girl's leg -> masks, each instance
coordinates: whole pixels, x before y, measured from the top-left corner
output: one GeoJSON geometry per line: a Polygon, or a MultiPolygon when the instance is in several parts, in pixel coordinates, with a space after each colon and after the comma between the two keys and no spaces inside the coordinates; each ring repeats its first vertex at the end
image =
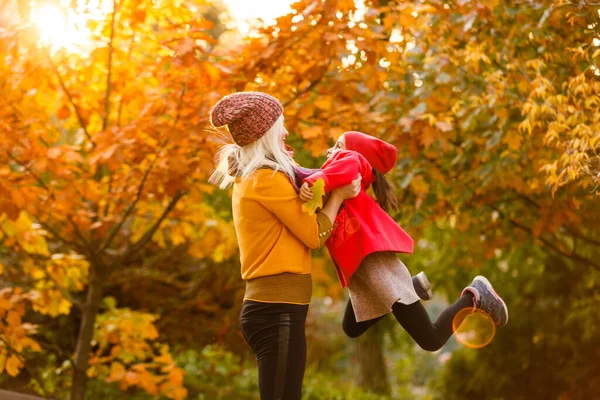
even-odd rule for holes
{"type": "Polygon", "coordinates": [[[243,335],[256,355],[259,373],[259,387],[261,400],[300,400],[302,395],[302,384],[306,361],[306,349],[305,326],[308,305],[296,305],[280,303],[264,303],[249,301],[245,301],[243,305],[240,320],[243,335]]]}
{"type": "MultiPolygon", "coordinates": [[[[448,307],[441,313],[436,322],[432,324],[426,311],[422,304],[418,302],[408,305],[397,303],[392,307],[394,316],[402,326],[411,336],[420,347],[428,351],[437,351],[446,343],[453,333],[452,325],[455,318],[460,310],[467,308],[472,308],[474,304],[473,299],[473,293],[467,292],[454,303],[448,307]]],[[[456,326],[460,326],[467,314],[465,313],[460,316],[460,320],[455,321],[456,326]]]]}
{"type": "Polygon", "coordinates": [[[351,338],[356,338],[363,334],[367,330],[374,325],[386,315],[377,318],[365,321],[357,322],[353,308],[350,299],[348,301],[345,311],[343,322],[343,329],[346,335],[351,338]]]}

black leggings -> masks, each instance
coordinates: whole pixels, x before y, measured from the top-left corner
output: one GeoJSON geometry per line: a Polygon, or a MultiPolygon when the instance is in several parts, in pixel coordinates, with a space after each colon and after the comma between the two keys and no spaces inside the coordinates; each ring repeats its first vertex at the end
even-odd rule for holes
{"type": "MultiPolygon", "coordinates": [[[[395,303],[391,309],[396,319],[422,349],[429,351],[437,351],[446,343],[453,333],[452,324],[455,317],[460,310],[473,307],[473,295],[468,292],[447,308],[441,313],[436,322],[432,324],[426,311],[420,301],[409,305],[399,303],[395,303]]],[[[343,321],[343,329],[347,336],[355,338],[361,335],[368,329],[384,317],[384,316],[370,320],[359,322],[356,321],[355,314],[350,299],[347,304],[343,321]]],[[[466,316],[466,313],[462,313],[456,323],[457,328],[466,316]]]]}
{"type": "Polygon", "coordinates": [[[302,384],[306,361],[306,348],[305,323],[309,305],[299,305],[280,303],[264,303],[246,300],[243,304],[240,317],[241,330],[246,340],[255,353],[258,365],[260,395],[262,400],[300,400],[302,395],[302,384]]]}

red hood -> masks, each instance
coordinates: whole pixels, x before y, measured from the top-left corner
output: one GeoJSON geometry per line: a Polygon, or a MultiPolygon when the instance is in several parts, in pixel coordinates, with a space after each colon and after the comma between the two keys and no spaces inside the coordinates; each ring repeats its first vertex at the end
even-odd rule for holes
{"type": "Polygon", "coordinates": [[[346,149],[358,152],[364,157],[365,157],[372,167],[384,175],[391,170],[396,164],[397,148],[382,140],[372,136],[367,135],[363,133],[355,131],[344,132],[344,134],[346,149]]]}

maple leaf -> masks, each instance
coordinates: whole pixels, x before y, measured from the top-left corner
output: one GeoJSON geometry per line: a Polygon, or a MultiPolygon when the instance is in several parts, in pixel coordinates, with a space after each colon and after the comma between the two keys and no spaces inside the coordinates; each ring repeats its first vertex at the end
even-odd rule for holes
{"type": "Polygon", "coordinates": [[[316,212],[316,210],[323,207],[323,197],[325,193],[325,184],[323,179],[319,178],[314,184],[311,188],[313,195],[313,199],[307,202],[302,205],[302,210],[310,215],[314,215],[316,212]]]}

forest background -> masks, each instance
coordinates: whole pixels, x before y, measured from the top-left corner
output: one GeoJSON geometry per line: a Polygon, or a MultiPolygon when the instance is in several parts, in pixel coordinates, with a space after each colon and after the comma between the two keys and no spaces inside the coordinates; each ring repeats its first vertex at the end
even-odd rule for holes
{"type": "Polygon", "coordinates": [[[223,95],[242,90],[260,90],[278,97],[285,106],[285,122],[300,165],[317,168],[324,161],[324,151],[345,130],[360,130],[393,143],[399,150],[398,165],[390,175],[402,207],[394,217],[417,241],[415,253],[402,258],[413,274],[425,270],[435,289],[435,300],[426,305],[434,317],[477,274],[487,275],[509,305],[510,320],[485,347],[454,339],[438,353],[425,353],[389,318],[357,341],[344,337],[340,324],[347,293],[340,288],[325,251],[313,254],[314,296],[307,323],[308,365],[304,387],[305,399],[599,399],[600,351],[600,66],[600,4],[584,0],[414,0],[301,0],[295,3],[192,0],[0,0],[0,373],[0,388],[60,399],[257,399],[256,363],[237,326],[243,288],[231,215],[230,193],[208,184],[215,152],[228,136],[209,130],[209,110],[223,95]],[[243,7],[266,19],[262,25],[241,19],[243,7]]]}

